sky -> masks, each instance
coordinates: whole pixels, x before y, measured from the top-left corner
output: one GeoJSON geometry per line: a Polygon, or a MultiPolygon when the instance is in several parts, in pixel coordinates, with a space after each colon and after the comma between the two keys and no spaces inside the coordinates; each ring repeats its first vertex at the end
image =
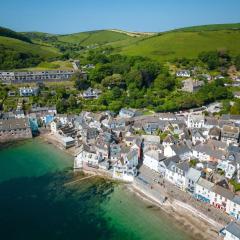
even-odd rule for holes
{"type": "Polygon", "coordinates": [[[119,29],[131,31],[159,32],[182,27],[208,24],[233,23],[240,22],[240,0],[0,0],[0,26],[8,27],[16,31],[36,31],[63,34],[102,29],[119,29]]]}

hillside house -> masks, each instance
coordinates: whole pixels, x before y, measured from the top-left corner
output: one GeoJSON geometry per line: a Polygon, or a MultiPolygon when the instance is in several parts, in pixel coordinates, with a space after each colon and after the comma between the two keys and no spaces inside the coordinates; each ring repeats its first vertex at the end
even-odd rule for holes
{"type": "Polygon", "coordinates": [[[188,70],[179,70],[181,71],[177,71],[176,74],[177,77],[190,77],[191,75],[190,71],[188,70]]]}
{"type": "Polygon", "coordinates": [[[194,80],[190,78],[191,79],[187,79],[182,82],[183,84],[182,88],[180,89],[185,92],[189,92],[192,93],[197,91],[204,85],[204,81],[202,81],[194,80]]]}

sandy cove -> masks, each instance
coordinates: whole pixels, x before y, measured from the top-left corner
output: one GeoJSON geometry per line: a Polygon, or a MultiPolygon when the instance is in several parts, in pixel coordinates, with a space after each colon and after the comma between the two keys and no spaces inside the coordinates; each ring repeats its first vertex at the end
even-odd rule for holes
{"type": "MultiPolygon", "coordinates": [[[[155,206],[160,208],[164,211],[169,215],[172,216],[179,226],[180,226],[187,232],[191,232],[196,240],[217,240],[222,238],[218,234],[219,230],[225,226],[215,221],[204,214],[195,208],[190,205],[175,199],[171,200],[167,200],[163,205],[160,200],[155,197],[149,192],[141,188],[134,183],[132,184],[126,184],[128,190],[129,190],[135,194],[143,200],[155,206]]],[[[45,133],[38,136],[46,142],[52,144],[62,150],[75,157],[76,149],[73,147],[69,149],[65,149],[58,140],[54,134],[49,133],[45,133]]],[[[110,175],[102,170],[100,171],[96,169],[91,170],[90,169],[83,171],[85,174],[96,175],[113,180],[110,175]]]]}

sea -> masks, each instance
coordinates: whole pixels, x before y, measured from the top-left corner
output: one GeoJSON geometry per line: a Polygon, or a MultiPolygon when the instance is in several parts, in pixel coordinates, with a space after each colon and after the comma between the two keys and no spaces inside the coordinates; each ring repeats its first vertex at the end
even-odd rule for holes
{"type": "Polygon", "coordinates": [[[97,177],[87,178],[77,182],[72,183],[75,179],[84,178],[83,173],[74,173],[72,169],[73,165],[73,157],[39,138],[16,143],[0,148],[0,239],[3,240],[195,240],[193,236],[177,222],[160,209],[145,201],[140,198],[125,185],[97,177]]]}

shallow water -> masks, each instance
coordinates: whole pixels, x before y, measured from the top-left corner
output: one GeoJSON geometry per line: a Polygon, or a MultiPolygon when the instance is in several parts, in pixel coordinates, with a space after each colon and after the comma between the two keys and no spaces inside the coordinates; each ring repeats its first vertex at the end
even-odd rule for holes
{"type": "Polygon", "coordinates": [[[38,139],[24,142],[0,151],[0,239],[33,240],[50,240],[93,239],[116,240],[121,239],[128,240],[138,240],[142,239],[155,240],[192,240],[172,219],[159,209],[151,206],[142,201],[131,192],[126,190],[124,186],[98,178],[87,179],[74,185],[64,186],[64,184],[73,178],[73,172],[68,168],[73,166],[73,161],[72,157],[55,148],[51,145],[43,143],[38,139]]]}

